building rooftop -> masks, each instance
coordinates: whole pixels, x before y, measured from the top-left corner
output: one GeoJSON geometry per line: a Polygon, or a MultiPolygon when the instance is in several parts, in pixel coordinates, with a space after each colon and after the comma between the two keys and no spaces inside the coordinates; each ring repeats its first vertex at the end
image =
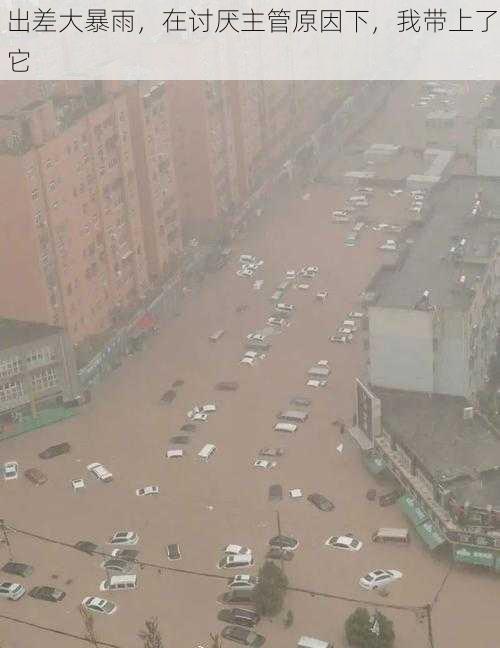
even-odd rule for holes
{"type": "Polygon", "coordinates": [[[459,504],[468,501],[478,506],[500,506],[500,438],[476,412],[471,420],[464,420],[464,408],[471,406],[464,398],[374,388],[374,392],[381,399],[382,425],[407,451],[416,456],[432,475],[452,490],[459,504]]]}
{"type": "Polygon", "coordinates": [[[401,269],[394,273],[381,273],[374,287],[379,296],[377,305],[386,307],[415,308],[425,291],[429,291],[429,302],[431,306],[461,309],[467,309],[472,301],[475,287],[482,277],[500,241],[500,222],[477,216],[471,216],[478,192],[481,198],[482,213],[486,214],[493,210],[496,203],[500,214],[500,181],[492,178],[462,177],[456,176],[437,186],[429,196],[430,217],[427,223],[417,231],[407,258],[401,269]]]}
{"type": "Polygon", "coordinates": [[[30,343],[43,338],[61,333],[63,328],[42,323],[21,321],[13,319],[0,318],[0,352],[16,346],[30,343]]]}

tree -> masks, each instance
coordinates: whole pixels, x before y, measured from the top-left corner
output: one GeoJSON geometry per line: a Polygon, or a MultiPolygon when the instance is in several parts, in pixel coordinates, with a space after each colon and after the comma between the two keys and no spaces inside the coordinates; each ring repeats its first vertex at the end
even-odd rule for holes
{"type": "Polygon", "coordinates": [[[221,648],[222,644],[221,641],[220,636],[217,632],[217,634],[212,634],[211,632],[210,637],[211,643],[210,648],[221,648]]]}
{"type": "Polygon", "coordinates": [[[144,644],[144,648],[164,648],[161,636],[159,629],[159,624],[158,619],[155,617],[150,619],[145,622],[145,630],[143,630],[139,633],[139,637],[143,640],[144,644]]]}
{"type": "Polygon", "coordinates": [[[394,644],[395,636],[393,628],[393,622],[378,611],[372,617],[366,608],[357,608],[347,619],[345,625],[345,633],[349,646],[357,648],[392,648],[394,644]]]}
{"type": "Polygon", "coordinates": [[[259,580],[255,592],[255,599],[257,611],[262,616],[275,616],[282,610],[286,589],[288,584],[288,580],[281,568],[271,561],[266,561],[259,572],[259,580]]]}

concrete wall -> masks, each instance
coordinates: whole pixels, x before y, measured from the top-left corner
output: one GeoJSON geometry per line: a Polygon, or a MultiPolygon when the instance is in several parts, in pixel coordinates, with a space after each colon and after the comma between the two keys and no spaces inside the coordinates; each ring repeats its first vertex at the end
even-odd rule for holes
{"type": "Polygon", "coordinates": [[[458,311],[444,310],[436,313],[435,320],[435,329],[437,340],[437,351],[435,355],[435,367],[436,371],[435,392],[448,395],[468,397],[470,393],[468,359],[468,351],[464,328],[464,314],[458,311]]]}
{"type": "Polygon", "coordinates": [[[434,388],[432,311],[422,311],[392,308],[375,307],[369,307],[369,349],[370,363],[369,372],[371,385],[406,390],[432,392],[434,388]]]}
{"type": "Polygon", "coordinates": [[[486,129],[478,132],[477,139],[477,158],[476,167],[477,175],[500,177],[500,130],[496,129],[486,129]]]}

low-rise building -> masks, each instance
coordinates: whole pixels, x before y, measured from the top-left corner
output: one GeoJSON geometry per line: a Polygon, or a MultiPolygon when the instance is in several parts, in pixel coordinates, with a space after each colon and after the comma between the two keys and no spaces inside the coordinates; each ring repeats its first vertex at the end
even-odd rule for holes
{"type": "Polygon", "coordinates": [[[367,399],[372,401],[369,412],[380,406],[380,424],[367,425],[362,413],[368,411],[362,397],[359,402],[358,433],[364,427],[367,465],[376,473],[383,468],[388,469],[399,481],[406,493],[399,499],[399,505],[416,532],[431,550],[449,544],[454,561],[485,566],[500,571],[500,433],[463,398],[403,391],[372,388],[367,399]]]}
{"type": "Polygon", "coordinates": [[[429,199],[429,219],[427,225],[412,232],[406,258],[397,270],[381,270],[369,288],[375,295],[375,299],[368,309],[369,330],[368,341],[368,382],[378,387],[474,398],[487,380],[489,360],[495,351],[497,333],[496,302],[500,222],[492,216],[500,187],[499,181],[456,176],[435,189],[429,199]]]}
{"type": "Polygon", "coordinates": [[[46,324],[1,318],[0,323],[0,420],[6,416],[15,413],[27,412],[31,413],[39,407],[54,403],[64,404],[72,401],[80,395],[80,386],[77,375],[73,349],[65,332],[62,328],[46,324]]]}

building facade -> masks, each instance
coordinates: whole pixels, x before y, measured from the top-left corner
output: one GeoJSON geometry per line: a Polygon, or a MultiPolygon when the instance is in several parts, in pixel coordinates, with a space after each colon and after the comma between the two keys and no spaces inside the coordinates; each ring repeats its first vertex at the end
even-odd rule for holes
{"type": "Polygon", "coordinates": [[[403,493],[398,504],[416,532],[431,550],[447,546],[454,561],[481,566],[500,571],[500,444],[497,431],[475,411],[465,399],[389,390],[375,390],[375,400],[381,401],[382,425],[372,428],[375,432],[371,437],[371,449],[365,451],[366,462],[375,473],[382,469],[388,470],[399,481],[403,493]]]}
{"type": "Polygon", "coordinates": [[[44,404],[55,402],[66,403],[80,396],[80,386],[77,375],[74,355],[71,343],[62,328],[44,324],[7,319],[0,319],[0,419],[11,412],[30,411],[44,404]]]}
{"type": "Polygon", "coordinates": [[[183,81],[169,83],[171,99],[169,103],[175,156],[175,164],[183,221],[183,232],[185,241],[195,237],[207,242],[221,239],[229,227],[231,215],[240,201],[235,146],[233,134],[231,104],[227,83],[219,81],[183,81]]]}
{"type": "Polygon", "coordinates": [[[5,234],[0,241],[0,273],[2,277],[16,276],[15,286],[23,285],[22,292],[7,280],[0,281],[0,297],[4,315],[64,326],[75,344],[112,327],[146,296],[148,289],[179,278],[182,241],[171,135],[164,84],[120,83],[58,82],[52,85],[46,98],[16,109],[0,118],[0,171],[3,181],[0,189],[1,227],[5,234]]]}
{"type": "Polygon", "coordinates": [[[180,281],[180,261],[182,253],[182,224],[180,216],[171,124],[168,114],[169,88],[165,81],[159,82],[142,82],[129,84],[127,88],[127,96],[130,119],[133,126],[131,132],[136,172],[138,183],[141,221],[144,237],[146,263],[150,282],[155,286],[172,279],[180,281]]]}

